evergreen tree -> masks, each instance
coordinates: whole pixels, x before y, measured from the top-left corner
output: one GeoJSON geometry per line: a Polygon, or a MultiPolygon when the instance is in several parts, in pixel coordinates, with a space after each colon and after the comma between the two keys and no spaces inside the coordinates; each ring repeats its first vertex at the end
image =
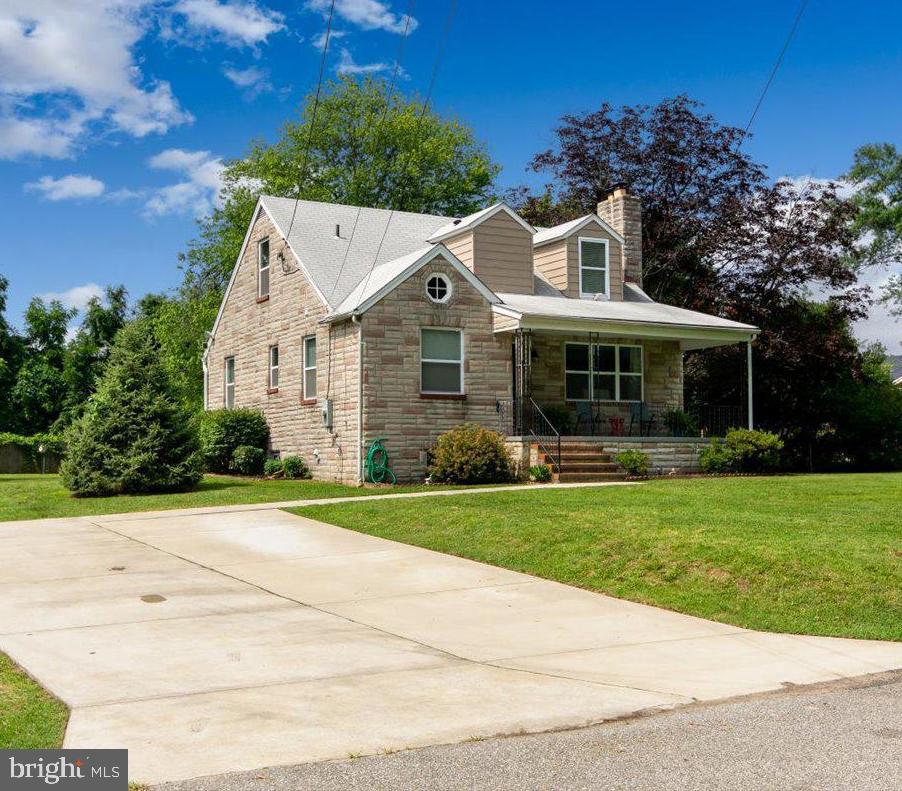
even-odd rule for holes
{"type": "Polygon", "coordinates": [[[89,400],[84,414],[72,424],[66,434],[68,453],[60,471],[63,484],[79,496],[98,496],[122,493],[140,493],[185,490],[201,479],[201,460],[194,422],[181,408],[166,369],[160,362],[159,347],[151,327],[146,320],[136,320],[127,325],[118,334],[96,392],[89,400]]]}

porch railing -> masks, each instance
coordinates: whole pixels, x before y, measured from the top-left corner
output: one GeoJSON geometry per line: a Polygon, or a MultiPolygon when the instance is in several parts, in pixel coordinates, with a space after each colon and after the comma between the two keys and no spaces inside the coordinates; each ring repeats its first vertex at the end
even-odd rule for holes
{"type": "Polygon", "coordinates": [[[501,400],[497,402],[499,432],[508,436],[531,436],[543,438],[544,442],[559,448],[560,435],[595,436],[700,437],[722,437],[729,429],[745,426],[745,413],[743,407],[732,405],[697,405],[683,409],[672,403],[636,402],[572,402],[543,404],[541,408],[530,398],[501,400]]]}
{"type": "Polygon", "coordinates": [[[561,432],[545,414],[532,398],[524,399],[504,399],[496,402],[496,407],[499,417],[499,432],[507,436],[528,436],[551,460],[554,469],[560,471],[561,451],[561,432]]]}

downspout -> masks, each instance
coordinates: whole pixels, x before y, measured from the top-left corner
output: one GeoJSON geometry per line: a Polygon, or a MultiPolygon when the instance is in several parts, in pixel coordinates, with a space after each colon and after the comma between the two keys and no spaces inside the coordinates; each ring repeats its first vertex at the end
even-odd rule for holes
{"type": "Polygon", "coordinates": [[[211,333],[207,333],[204,350],[202,356],[203,388],[203,408],[206,412],[208,408],[209,388],[208,355],[212,341],[212,337],[211,333]]]}
{"type": "Polygon", "coordinates": [[[362,486],[364,482],[363,435],[363,376],[364,344],[362,330],[362,323],[359,314],[353,314],[350,320],[358,325],[358,381],[357,404],[357,484],[362,486]]]}

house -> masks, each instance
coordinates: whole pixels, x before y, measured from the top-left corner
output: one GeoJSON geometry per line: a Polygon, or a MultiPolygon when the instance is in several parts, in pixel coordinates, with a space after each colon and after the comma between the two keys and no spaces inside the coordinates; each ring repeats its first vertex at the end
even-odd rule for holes
{"type": "Polygon", "coordinates": [[[752,326],[651,301],[642,288],[641,204],[619,185],[598,205],[597,212],[552,228],[535,229],[503,201],[463,219],[260,196],[204,354],[204,406],[261,408],[271,428],[272,454],[303,454],[316,478],[352,482],[362,480],[366,450],[376,438],[383,438],[398,480],[423,478],[428,451],[441,433],[462,422],[475,422],[503,432],[513,456],[523,465],[543,457],[573,481],[611,473],[610,453],[626,447],[642,447],[659,468],[693,467],[706,435],[721,433],[727,424],[751,423],[751,343],[758,330],[752,326]],[[737,343],[748,344],[748,404],[700,417],[695,432],[673,423],[672,414],[683,407],[683,351],[737,343]]]}
{"type": "Polygon", "coordinates": [[[897,386],[902,386],[902,355],[887,355],[886,359],[890,367],[890,374],[893,384],[897,386]]]}

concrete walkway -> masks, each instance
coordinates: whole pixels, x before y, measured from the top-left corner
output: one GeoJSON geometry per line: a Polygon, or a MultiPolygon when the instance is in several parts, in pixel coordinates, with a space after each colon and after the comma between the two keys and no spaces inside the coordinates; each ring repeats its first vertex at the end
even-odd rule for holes
{"type": "Polygon", "coordinates": [[[157,782],[259,767],[335,759],[506,734],[578,727],[645,710],[902,668],[902,644],[763,634],[636,604],[327,525],[266,506],[222,509],[215,513],[171,512],[0,524],[0,647],[72,707],[66,747],[128,747],[132,780],[157,782]]]}

